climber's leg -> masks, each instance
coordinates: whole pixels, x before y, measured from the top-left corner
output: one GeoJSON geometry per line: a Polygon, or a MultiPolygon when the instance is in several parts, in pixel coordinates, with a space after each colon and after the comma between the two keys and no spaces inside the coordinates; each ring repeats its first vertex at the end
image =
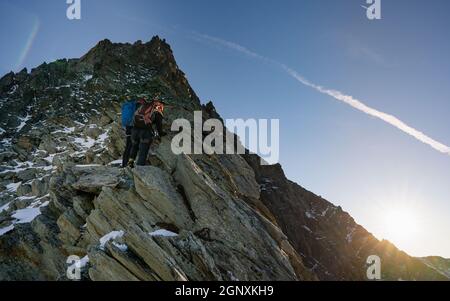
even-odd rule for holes
{"type": "Polygon", "coordinates": [[[132,127],[126,127],[126,143],[125,150],[123,155],[122,166],[124,169],[128,164],[128,160],[129,162],[131,152],[132,144],[132,136],[131,138],[132,132],[132,127]]]}
{"type": "Polygon", "coordinates": [[[149,131],[145,131],[147,132],[142,133],[141,139],[139,147],[139,156],[137,161],[137,165],[142,166],[146,165],[148,155],[151,143],[152,143],[152,133],[149,131]]]}
{"type": "Polygon", "coordinates": [[[129,160],[132,162],[134,162],[137,156],[139,150],[139,146],[140,140],[141,129],[137,128],[133,128],[132,131],[131,139],[132,143],[131,147],[129,160]]]}

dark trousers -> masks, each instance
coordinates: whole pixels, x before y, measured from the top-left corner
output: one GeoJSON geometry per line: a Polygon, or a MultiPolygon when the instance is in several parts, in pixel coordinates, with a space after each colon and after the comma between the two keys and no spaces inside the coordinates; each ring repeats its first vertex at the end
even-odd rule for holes
{"type": "MultiPolygon", "coordinates": [[[[126,128],[126,144],[124,154],[123,153],[122,167],[126,167],[128,164],[130,157],[132,145],[132,138],[131,140],[132,131],[133,127],[129,126],[127,127],[126,128]]],[[[132,158],[135,159],[135,157],[132,158]]]]}
{"type": "Polygon", "coordinates": [[[136,127],[132,129],[131,141],[132,139],[132,144],[130,157],[134,159],[139,154],[136,164],[142,166],[146,164],[148,153],[153,139],[153,135],[151,129],[141,128],[136,128],[136,127]]]}

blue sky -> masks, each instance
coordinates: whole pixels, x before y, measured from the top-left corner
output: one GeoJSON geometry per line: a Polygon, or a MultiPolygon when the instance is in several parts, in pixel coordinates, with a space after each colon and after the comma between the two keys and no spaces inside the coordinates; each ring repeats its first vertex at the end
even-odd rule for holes
{"type": "Polygon", "coordinates": [[[216,1],[82,0],[82,20],[70,22],[66,17],[66,0],[0,0],[0,73],[35,67],[44,61],[81,56],[102,39],[108,38],[115,42],[147,41],[157,33],[170,43],[179,64],[202,101],[212,100],[224,118],[279,118],[281,127],[280,160],[289,178],[345,209],[361,224],[380,238],[388,238],[405,251],[415,256],[436,255],[450,257],[450,156],[441,153],[388,124],[301,84],[279,68],[207,40],[195,39],[192,31],[241,45],[261,55],[285,64],[316,84],[341,91],[380,111],[390,114],[445,145],[450,145],[450,41],[448,37],[450,2],[445,0],[382,0],[382,20],[369,21],[362,6],[365,0],[292,0],[278,1],[238,0],[216,1]],[[385,218],[386,214],[395,211],[401,221],[394,225],[385,218]]]}

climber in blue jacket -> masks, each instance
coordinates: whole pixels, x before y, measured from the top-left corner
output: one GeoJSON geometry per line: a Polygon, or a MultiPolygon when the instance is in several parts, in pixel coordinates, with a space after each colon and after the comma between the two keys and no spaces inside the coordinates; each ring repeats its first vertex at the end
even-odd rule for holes
{"type": "Polygon", "coordinates": [[[125,102],[122,106],[122,127],[124,128],[126,136],[126,143],[125,150],[123,154],[122,163],[122,167],[125,168],[129,163],[132,146],[132,141],[131,137],[132,133],[134,120],[134,116],[138,106],[138,101],[127,96],[125,98],[125,102]]]}

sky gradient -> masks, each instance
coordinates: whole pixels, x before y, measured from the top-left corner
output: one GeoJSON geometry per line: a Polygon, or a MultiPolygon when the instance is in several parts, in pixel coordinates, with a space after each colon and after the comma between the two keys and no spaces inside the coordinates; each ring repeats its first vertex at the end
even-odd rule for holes
{"type": "Polygon", "coordinates": [[[170,43],[180,67],[203,102],[212,99],[223,118],[280,118],[280,160],[288,177],[308,189],[343,207],[362,225],[379,238],[388,238],[399,247],[414,256],[438,255],[450,258],[450,157],[423,143],[395,127],[301,83],[279,66],[251,55],[256,54],[285,65],[316,85],[340,91],[381,112],[390,114],[440,143],[450,145],[450,41],[448,37],[450,2],[445,0],[382,0],[382,20],[369,21],[362,6],[365,0],[294,0],[276,1],[238,0],[216,1],[82,0],[82,20],[70,22],[66,17],[66,0],[14,1],[0,0],[0,74],[32,67],[61,58],[80,57],[101,39],[108,38],[115,42],[147,41],[157,33],[170,43]],[[409,212],[407,226],[415,229],[406,235],[394,230],[384,216],[393,211],[409,212]],[[247,49],[250,53],[231,47],[219,41],[229,42],[247,49]]]}

